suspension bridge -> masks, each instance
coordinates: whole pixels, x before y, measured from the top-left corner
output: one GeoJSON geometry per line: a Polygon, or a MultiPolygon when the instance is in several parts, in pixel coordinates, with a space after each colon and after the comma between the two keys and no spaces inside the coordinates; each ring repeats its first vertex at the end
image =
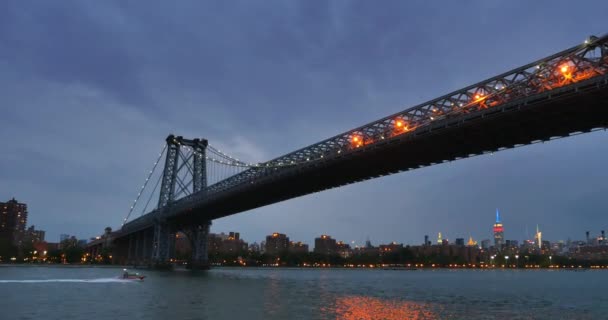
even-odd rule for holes
{"type": "Polygon", "coordinates": [[[95,255],[103,246],[111,246],[115,263],[166,265],[172,260],[176,232],[181,231],[187,235],[192,247],[191,266],[205,268],[207,264],[207,238],[212,220],[300,196],[365,180],[446,162],[598,130],[605,130],[608,123],[608,35],[600,37],[590,37],[581,44],[507,72],[271,160],[257,163],[249,163],[226,154],[203,139],[191,139],[170,135],[123,222],[121,229],[89,245],[89,251],[95,255]],[[150,195],[146,201],[142,196],[147,190],[150,195]],[[136,208],[143,208],[136,218],[136,208]],[[164,157],[162,170],[158,168],[164,157]]]}

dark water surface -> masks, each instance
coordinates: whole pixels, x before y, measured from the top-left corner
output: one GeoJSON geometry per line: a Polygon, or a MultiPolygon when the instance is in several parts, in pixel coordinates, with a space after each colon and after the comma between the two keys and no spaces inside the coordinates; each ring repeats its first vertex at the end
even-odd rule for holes
{"type": "Polygon", "coordinates": [[[429,270],[403,271],[383,270],[218,268],[210,271],[194,273],[186,271],[161,272],[138,270],[148,276],[144,282],[134,282],[117,279],[122,269],[107,268],[24,267],[0,267],[0,319],[241,319],[595,319],[608,319],[608,272],[599,270],[582,272],[543,270],[526,271],[510,270],[429,270]]]}

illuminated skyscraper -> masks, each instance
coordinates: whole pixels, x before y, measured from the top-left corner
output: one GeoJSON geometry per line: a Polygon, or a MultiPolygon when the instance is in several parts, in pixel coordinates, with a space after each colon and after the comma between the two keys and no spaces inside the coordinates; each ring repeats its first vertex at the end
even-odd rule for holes
{"type": "Polygon", "coordinates": [[[437,244],[441,245],[443,243],[442,240],[442,236],[440,231],[438,234],[437,244]]]}
{"type": "Polygon", "coordinates": [[[495,246],[496,249],[498,250],[502,249],[504,242],[504,230],[500,217],[499,211],[500,210],[496,209],[496,221],[493,227],[495,246]]]}
{"type": "Polygon", "coordinates": [[[471,235],[467,243],[467,246],[477,246],[477,241],[474,241],[472,237],[471,235]]]}
{"type": "Polygon", "coordinates": [[[537,245],[539,250],[542,249],[542,233],[539,229],[538,225],[537,224],[536,231],[535,239],[536,245],[537,245]]]}

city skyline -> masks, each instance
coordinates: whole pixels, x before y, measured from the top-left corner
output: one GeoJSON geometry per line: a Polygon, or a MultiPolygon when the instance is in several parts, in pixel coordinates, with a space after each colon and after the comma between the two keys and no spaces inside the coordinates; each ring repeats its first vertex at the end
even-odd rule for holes
{"type": "MultiPolygon", "coordinates": [[[[499,209],[496,208],[496,216],[492,229],[493,243],[495,247],[497,244],[496,235],[498,231],[500,234],[501,247],[506,241],[511,241],[512,240],[524,242],[529,240],[534,241],[540,245],[540,240],[546,238],[541,238],[542,231],[539,228],[539,224],[536,224],[536,229],[532,236],[527,235],[523,238],[504,238],[504,228],[502,224],[502,220],[499,209]]],[[[491,241],[490,237],[486,238],[484,237],[474,238],[471,231],[466,237],[462,233],[452,236],[444,236],[441,231],[438,231],[438,245],[443,240],[448,241],[450,244],[455,243],[458,238],[465,240],[468,236],[468,244],[469,246],[472,240],[480,247],[483,240],[491,241]]],[[[604,238],[605,229],[601,229],[596,234],[591,230],[584,231],[586,235],[584,240],[588,242],[590,238],[604,238]]],[[[367,244],[370,240],[372,244],[375,242],[368,236],[364,243],[359,243],[355,240],[335,239],[350,245],[360,247],[367,244]]],[[[410,243],[396,239],[379,243],[376,245],[388,243],[401,243],[405,245],[419,245],[419,243],[410,243]]],[[[565,239],[548,239],[552,242],[563,241],[583,241],[583,239],[575,237],[569,236],[565,239]]],[[[63,233],[60,234],[58,243],[62,242],[71,236],[70,234],[63,233]]],[[[301,240],[296,241],[292,239],[292,241],[305,244],[314,243],[313,241],[309,242],[301,240]]],[[[225,234],[226,231],[217,231],[211,230],[213,234],[225,234]]],[[[78,238],[86,241],[95,238],[96,234],[88,238],[78,238]]],[[[37,231],[42,233],[41,239],[44,239],[45,230],[37,231]]],[[[6,203],[14,202],[18,203],[14,197],[6,203]]],[[[34,231],[34,225],[32,225],[28,230],[32,232],[34,231]]],[[[26,223],[24,219],[22,229],[25,230],[26,223]]],[[[56,242],[51,239],[46,239],[46,242],[56,242]]],[[[272,235],[277,235],[282,233],[276,232],[272,232],[272,235]]],[[[428,239],[429,234],[425,234],[425,239],[428,239]]],[[[19,203],[26,208],[27,204],[19,203]]],[[[324,234],[317,235],[321,237],[327,236],[324,234]]],[[[263,239],[258,241],[262,244],[263,239]]],[[[25,214],[27,218],[27,208],[25,214]]],[[[255,243],[259,240],[253,240],[255,243]]],[[[227,232],[231,234],[235,232],[227,232]]],[[[425,243],[424,239],[421,243],[425,243]]],[[[236,234],[239,235],[240,231],[236,234]]]]}
{"type": "MultiPolygon", "coordinates": [[[[168,133],[207,138],[216,146],[247,161],[263,161],[521,65],[580,43],[591,34],[601,35],[607,31],[602,19],[588,19],[588,9],[563,2],[548,7],[534,2],[526,13],[513,3],[442,4],[442,11],[433,4],[415,5],[395,2],[379,7],[372,4],[340,2],[323,7],[291,4],[263,4],[255,10],[235,10],[219,5],[180,4],[174,9],[190,19],[154,18],[142,13],[143,7],[100,3],[89,5],[44,4],[28,9],[12,3],[0,12],[0,67],[0,92],[3,97],[0,133],[7,138],[0,162],[0,194],[6,200],[14,196],[28,204],[30,223],[47,230],[47,239],[57,239],[62,232],[86,239],[101,233],[106,226],[118,229],[168,133]],[[535,12],[540,10],[555,18],[567,11],[572,24],[539,23],[535,12]],[[496,25],[510,23],[513,16],[519,17],[515,32],[497,30],[496,25]],[[224,20],[193,18],[192,12],[212,17],[221,12],[224,20]],[[452,23],[453,14],[462,18],[458,24],[452,23]]],[[[608,228],[605,216],[608,206],[602,196],[608,192],[608,173],[601,169],[608,159],[607,134],[602,131],[411,171],[305,196],[214,221],[211,230],[237,230],[256,239],[276,230],[311,244],[310,234],[332,234],[335,238],[362,243],[369,237],[381,244],[399,239],[405,243],[419,243],[425,234],[441,231],[447,237],[464,229],[462,237],[472,236],[477,240],[492,239],[488,213],[498,206],[507,215],[505,239],[521,239],[539,223],[545,238],[566,240],[573,232],[608,228]]],[[[152,12],[165,12],[165,7],[145,7],[152,12]]],[[[607,4],[599,1],[595,7],[600,13],[607,4]]]]}

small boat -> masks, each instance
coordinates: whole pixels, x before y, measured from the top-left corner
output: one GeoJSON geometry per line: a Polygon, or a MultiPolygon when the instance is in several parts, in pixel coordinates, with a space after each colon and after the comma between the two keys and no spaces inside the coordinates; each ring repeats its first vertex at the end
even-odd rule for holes
{"type": "Polygon", "coordinates": [[[129,273],[127,269],[123,269],[123,274],[120,278],[125,280],[129,280],[144,281],[142,280],[146,277],[143,275],[138,274],[140,273],[129,273]]]}

